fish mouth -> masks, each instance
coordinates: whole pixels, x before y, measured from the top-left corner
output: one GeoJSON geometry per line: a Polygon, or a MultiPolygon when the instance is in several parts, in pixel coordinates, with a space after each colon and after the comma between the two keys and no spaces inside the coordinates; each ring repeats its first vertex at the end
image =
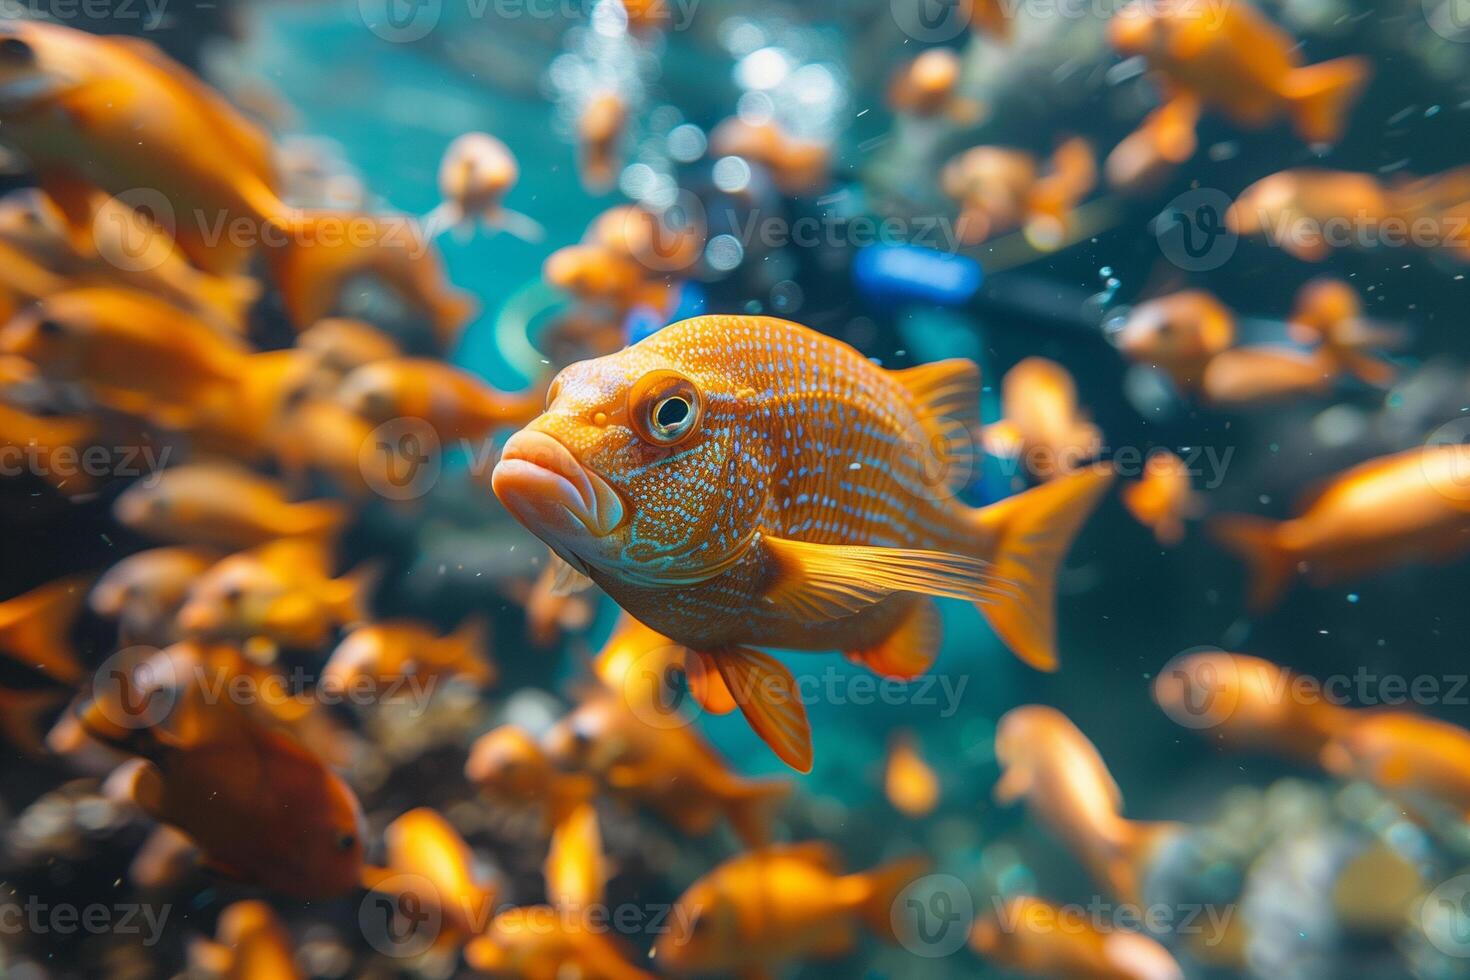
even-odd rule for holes
{"type": "Polygon", "coordinates": [[[560,442],[551,436],[537,430],[520,430],[508,440],[492,474],[491,487],[496,496],[516,518],[539,536],[543,531],[557,537],[571,531],[603,539],[623,523],[626,511],[618,492],[598,474],[587,468],[560,442]],[[576,526],[569,526],[568,517],[574,519],[576,526]]]}

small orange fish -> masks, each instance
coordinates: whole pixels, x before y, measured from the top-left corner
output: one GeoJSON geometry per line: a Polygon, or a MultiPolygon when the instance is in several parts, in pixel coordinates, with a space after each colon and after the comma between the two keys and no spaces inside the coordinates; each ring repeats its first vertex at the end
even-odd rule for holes
{"type": "Polygon", "coordinates": [[[294,898],[312,899],[342,896],[357,887],[362,865],[361,811],[351,790],[314,755],[289,736],[262,725],[231,700],[211,695],[202,685],[194,647],[177,645],[157,652],[133,670],[119,671],[78,708],[84,729],[100,742],[137,755],[108,778],[108,793],[130,798],[156,819],[179,828],[199,844],[209,865],[219,872],[294,898]]]}
{"type": "Polygon", "coordinates": [[[894,807],[907,816],[917,819],[929,815],[939,803],[941,788],[937,773],[920,755],[915,737],[910,733],[900,733],[890,740],[884,779],[886,797],[894,807]]]}
{"type": "Polygon", "coordinates": [[[732,117],[723,121],[710,133],[710,151],[720,156],[738,156],[767,170],[776,186],[784,195],[797,196],[816,192],[826,185],[830,177],[832,151],[827,143],[792,135],[774,121],[755,123],[732,117]]]}
{"type": "Polygon", "coordinates": [[[603,905],[603,890],[607,874],[595,810],[584,802],[556,826],[543,870],[547,895],[552,904],[511,908],[497,914],[483,934],[467,944],[464,958],[473,969],[496,976],[526,980],[556,980],[570,976],[596,980],[652,980],[652,975],[630,964],[621,943],[590,919],[603,905]]]}
{"type": "Polygon", "coordinates": [[[620,257],[632,259],[642,267],[645,276],[653,280],[668,280],[668,273],[682,272],[694,265],[705,245],[705,229],[697,215],[679,215],[675,208],[660,213],[638,205],[621,205],[605,210],[590,223],[583,237],[583,244],[599,246],[620,257]]]}
{"type": "Polygon", "coordinates": [[[1055,248],[1064,236],[1071,211],[1096,184],[1096,164],[1090,144],[1076,137],[1062,142],[1045,166],[1031,153],[1007,147],[976,146],[952,158],[940,172],[941,188],[961,206],[957,229],[960,241],[973,246],[1021,226],[1037,248],[1055,248]]]}
{"type": "MultiPolygon", "coordinates": [[[[631,708],[651,704],[657,707],[668,707],[677,697],[670,693],[672,672],[683,668],[683,648],[623,612],[603,647],[594,658],[593,670],[602,686],[618,694],[631,708]]],[[[559,580],[574,574],[573,570],[553,554],[553,569],[559,580]]],[[[583,583],[562,583],[560,589],[567,591],[583,583]]]]}
{"type": "Polygon", "coordinates": [[[1279,345],[1257,345],[1231,348],[1215,356],[1204,369],[1201,388],[1201,396],[1211,404],[1224,407],[1247,406],[1261,407],[1303,396],[1323,396],[1332,390],[1337,374],[1337,365],[1334,359],[1321,351],[1303,352],[1279,345]]]}
{"type": "Polygon", "coordinates": [[[357,368],[370,363],[403,357],[401,346],[390,336],[368,322],[349,318],[330,317],[318,321],[297,335],[296,347],[315,355],[318,367],[334,381],[342,379],[357,368]]]}
{"type": "Polygon", "coordinates": [[[0,740],[31,757],[46,758],[51,748],[49,740],[43,742],[41,735],[44,719],[66,700],[67,694],[60,690],[0,687],[0,740]]]}
{"type": "Polygon", "coordinates": [[[257,354],[247,358],[228,397],[215,399],[198,411],[188,424],[194,448],[202,453],[214,453],[249,462],[260,462],[276,454],[278,445],[290,440],[288,420],[294,409],[304,401],[318,382],[321,362],[313,351],[289,348],[257,354]]]}
{"type": "Polygon", "coordinates": [[[1063,713],[1049,707],[1030,705],[1010,710],[997,726],[996,755],[1003,771],[994,791],[995,800],[1004,806],[1025,798],[1031,813],[1063,840],[1101,885],[1109,888],[1123,901],[1139,901],[1142,872],[1162,841],[1181,832],[1178,824],[1137,822],[1122,817],[1122,794],[1094,745],[1063,713]]]}
{"type": "Polygon", "coordinates": [[[189,944],[188,957],[191,972],[228,980],[298,980],[305,975],[296,965],[294,944],[284,924],[268,903],[256,900],[234,902],[220,913],[214,940],[195,940],[189,944]]]}
{"type": "Polygon", "coordinates": [[[113,510],[117,520],[136,532],[162,540],[227,549],[248,547],[284,537],[317,538],[327,540],[334,538],[348,517],[345,507],[334,501],[289,502],[278,482],[231,464],[191,463],[168,468],[129,487],[115,501],[113,510]]]}
{"type": "Polygon", "coordinates": [[[289,410],[270,440],[269,448],[286,480],[293,486],[310,486],[313,475],[324,476],[334,489],[347,497],[362,498],[375,488],[393,485],[393,473],[406,471],[408,445],[389,440],[373,442],[373,425],[336,401],[319,398],[308,398],[289,410]]]}
{"type": "Polygon", "coordinates": [[[668,283],[661,281],[650,281],[648,272],[634,260],[599,245],[578,244],[561,248],[552,253],[543,264],[542,277],[549,285],[569,293],[585,302],[607,305],[615,314],[623,315],[635,306],[644,305],[659,311],[666,310],[672,300],[668,283]]]}
{"type": "Polygon", "coordinates": [[[188,425],[204,410],[228,401],[245,367],[247,351],[239,341],[222,337],[202,321],[162,300],[126,289],[97,287],[56,292],[0,327],[0,354],[18,356],[32,362],[47,381],[79,385],[89,397],[102,405],[167,424],[188,425]]]}
{"type": "Polygon", "coordinates": [[[592,774],[612,795],[647,807],[687,836],[707,835],[723,817],[747,846],[756,847],[768,842],[772,812],[789,796],[791,785],[785,780],[749,780],[736,773],[696,731],[690,722],[665,706],[642,701],[631,704],[614,691],[602,690],[591,693],[544,737],[547,755],[561,768],[592,774]]]}
{"type": "Polygon", "coordinates": [[[495,802],[515,804],[533,803],[544,807],[548,832],[580,804],[590,799],[596,788],[586,774],[566,772],[556,767],[538,742],[522,729],[511,725],[504,725],[481,736],[473,745],[465,766],[465,778],[495,802]]]}
{"type": "Polygon", "coordinates": [[[1147,935],[1117,929],[1102,931],[1081,912],[1065,909],[1035,897],[1018,896],[1007,899],[994,915],[976,922],[970,937],[970,947],[984,959],[1010,971],[1057,980],[1185,980],[1181,967],[1164,947],[1147,935]]]}
{"type": "Polygon", "coordinates": [[[1183,290],[1139,304],[1130,311],[1114,342],[1129,360],[1155,367],[1167,373],[1181,390],[1194,391],[1202,382],[1205,368],[1214,357],[1234,344],[1236,335],[1235,315],[1212,294],[1202,290],[1183,290]]]}
{"type": "Polygon", "coordinates": [[[887,96],[889,107],[896,112],[923,118],[943,115],[953,122],[966,125],[977,121],[981,114],[979,106],[972,100],[962,98],[957,94],[963,72],[963,65],[959,53],[948,47],[934,47],[926,50],[897,70],[889,81],[887,96]]]}
{"type": "Polygon", "coordinates": [[[512,597],[524,607],[527,636],[535,646],[551,647],[563,631],[574,632],[584,629],[592,622],[595,613],[594,600],[586,596],[579,596],[559,585],[559,568],[566,568],[565,564],[558,561],[554,567],[550,562],[532,584],[516,583],[512,590],[512,597]]]}
{"type": "Polygon", "coordinates": [[[292,648],[313,649],[327,644],[335,628],[368,619],[367,599],[376,578],[376,570],[367,566],[339,579],[329,578],[329,568],[314,544],[283,540],[234,554],[218,563],[198,579],[177,616],[178,628],[191,638],[246,640],[261,638],[292,648]]]}
{"type": "Polygon", "coordinates": [[[764,317],[708,316],[675,323],[617,354],[570,366],[551,384],[545,413],[508,440],[492,478],[493,491],[512,514],[643,623],[693,652],[690,668],[734,700],[778,756],[803,772],[811,765],[810,731],[790,671],[776,659],[751,647],[838,651],[888,677],[914,677],[926,670],[937,651],[938,621],[930,595],[976,601],[997,632],[1027,663],[1054,668],[1054,569],[1113,474],[1105,468],[1087,469],[979,510],[966,507],[953,494],[970,477],[971,433],[978,422],[979,380],[976,364],[960,358],[897,371],[885,371],[847,345],[793,323],[764,317]]]}
{"type": "Polygon", "coordinates": [[[1020,459],[1028,471],[1044,481],[1076,471],[1097,456],[1102,447],[1102,434],[1079,407],[1075,384],[1069,372],[1061,364],[1039,357],[1029,357],[1016,364],[1002,379],[1002,405],[1003,419],[986,427],[984,433],[986,448],[994,454],[1020,459]]]}
{"type": "Polygon", "coordinates": [[[61,683],[74,687],[84,678],[85,672],[70,641],[70,632],[83,605],[92,579],[91,575],[74,575],[51,582],[0,603],[0,653],[61,683]]]}
{"type": "Polygon", "coordinates": [[[1311,280],[1299,290],[1289,320],[1289,329],[1294,339],[1307,344],[1318,344],[1345,370],[1368,384],[1387,387],[1397,376],[1393,366],[1371,352],[1371,348],[1394,346],[1399,338],[1391,331],[1374,327],[1363,317],[1362,304],[1357,292],[1345,281],[1329,277],[1311,280]]]}
{"type": "Polygon", "coordinates": [[[1330,478],[1289,520],[1277,521],[1242,515],[1220,516],[1209,527],[1221,544],[1244,561],[1250,570],[1249,609],[1259,615],[1275,605],[1300,570],[1318,585],[1344,581],[1403,564],[1448,561],[1465,555],[1470,546],[1470,445],[1430,445],[1370,460],[1330,478]]]}
{"type": "Polygon", "coordinates": [[[1185,533],[1185,520],[1198,515],[1202,505],[1192,488],[1189,468],[1178,456],[1168,450],[1157,450],[1148,456],[1141,479],[1122,488],[1121,496],[1125,507],[1143,525],[1153,531],[1159,544],[1164,547],[1174,547],[1182,541],[1185,533]]]}
{"type": "Polygon", "coordinates": [[[976,34],[984,34],[1003,42],[1009,40],[1014,32],[1012,21],[1016,9],[1002,0],[974,0],[970,5],[970,27],[976,34]]]}
{"type": "Polygon", "coordinates": [[[1138,1],[1125,6],[1108,22],[1109,41],[1122,56],[1142,56],[1170,94],[1185,93],[1227,116],[1234,124],[1253,129],[1263,128],[1282,116],[1288,118],[1299,137],[1308,142],[1334,142],[1340,137],[1355,99],[1372,74],[1366,58],[1346,57],[1303,67],[1297,42],[1244,0],[1220,5],[1207,0],[1183,0],[1163,7],[1138,1]]]}
{"type": "Polygon", "coordinates": [[[536,415],[543,402],[540,388],[524,393],[508,394],[496,390],[475,375],[444,362],[423,358],[403,358],[373,362],[356,369],[342,381],[337,396],[340,403],[374,426],[403,417],[426,421],[442,440],[480,438],[497,427],[522,425],[536,415]]]}
{"type": "Polygon", "coordinates": [[[426,229],[436,230],[440,227],[462,229],[479,225],[491,231],[505,230],[529,242],[541,241],[545,231],[533,218],[504,207],[504,198],[519,179],[519,167],[513,154],[501,140],[483,132],[470,132],[457,137],[446,151],[439,168],[438,183],[443,203],[423,219],[426,229]]]}
{"type": "Polygon", "coordinates": [[[89,595],[89,606],[100,616],[118,621],[120,641],[126,645],[140,644],[164,647],[182,638],[177,632],[175,617],[197,579],[221,558],[218,552],[202,547],[177,546],[152,549],[136,553],[114,564],[99,579],[89,595]]]}
{"type": "Polygon", "coordinates": [[[1226,212],[1226,227],[1240,236],[1263,236],[1271,244],[1306,262],[1324,262],[1340,238],[1353,245],[1360,241],[1355,229],[1373,231],[1387,228],[1398,208],[1389,191],[1373,175],[1311,168],[1284,170],[1256,181],[1239,194],[1226,212]]]}
{"type": "Polygon", "coordinates": [[[0,401],[0,458],[5,458],[8,466],[27,465],[38,477],[68,496],[88,493],[95,488],[95,478],[80,463],[84,451],[93,445],[98,435],[96,423],[88,417],[35,415],[0,401]]]}
{"type": "Polygon", "coordinates": [[[445,817],[431,808],[417,808],[401,815],[389,824],[384,833],[387,857],[385,869],[370,869],[365,876],[366,883],[375,890],[394,889],[401,898],[409,888],[419,903],[439,909],[444,926],[462,941],[484,930],[496,910],[497,888],[483,881],[476,872],[474,855],[469,846],[445,817]]]}
{"type": "Polygon", "coordinates": [[[1362,712],[1356,713],[1350,722],[1339,726],[1333,738],[1322,748],[1321,761],[1325,769],[1343,779],[1365,779],[1394,797],[1412,805],[1427,800],[1449,806],[1460,820],[1470,819],[1470,730],[1408,711],[1362,712]]]}
{"type": "Polygon", "coordinates": [[[488,686],[496,681],[499,672],[487,656],[488,624],[483,617],[470,617],[448,636],[442,636],[426,625],[410,620],[395,620],[366,624],[352,630],[333,651],[323,671],[320,684],[339,691],[353,690],[365,683],[377,690],[411,675],[424,681],[458,677],[478,686],[488,686]]]}
{"type": "Polygon", "coordinates": [[[614,92],[603,92],[591,97],[582,108],[576,123],[579,158],[579,167],[584,188],[591,193],[602,194],[612,189],[620,165],[620,146],[627,124],[627,107],[622,97],[614,92]]]}
{"type": "Polygon", "coordinates": [[[1158,188],[1173,172],[1175,168],[1189,160],[1197,150],[1197,126],[1200,114],[1200,103],[1192,97],[1179,94],[1154,110],[1108,154],[1103,168],[1108,186],[1129,194],[1146,194],[1158,188]]]}
{"type": "Polygon", "coordinates": [[[1177,656],[1158,673],[1152,688],[1154,700],[1173,720],[1232,747],[1267,749],[1315,763],[1326,743],[1352,722],[1352,712],[1330,702],[1320,684],[1260,658],[1223,652],[1201,652],[1177,656]]]}
{"type": "Polygon", "coordinates": [[[892,908],[900,893],[928,867],[924,858],[909,857],[863,873],[842,875],[836,854],[823,841],[769,846],[733,857],[696,881],[676,902],[670,929],[655,942],[654,958],[661,968],[683,977],[710,973],[755,975],[791,960],[845,955],[855,945],[858,922],[885,940],[894,941],[892,908]]]}

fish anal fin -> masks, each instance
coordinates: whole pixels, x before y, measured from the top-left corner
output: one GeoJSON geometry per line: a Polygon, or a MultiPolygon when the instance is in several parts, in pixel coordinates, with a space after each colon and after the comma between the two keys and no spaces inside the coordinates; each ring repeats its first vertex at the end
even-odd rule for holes
{"type": "Polygon", "coordinates": [[[685,657],[685,672],[690,696],[707,712],[717,715],[727,715],[737,707],[737,702],[727,686],[721,673],[705,658],[692,654],[685,657]]]}
{"type": "Polygon", "coordinates": [[[845,654],[849,659],[866,667],[878,675],[891,679],[906,680],[920,676],[930,668],[938,651],[941,637],[941,623],[938,609],[932,601],[922,599],[912,603],[901,622],[887,637],[871,648],[849,651],[845,654]]]}
{"type": "Polygon", "coordinates": [[[736,647],[701,655],[714,663],[731,695],[753,729],[783,762],[804,774],[812,769],[812,749],[810,725],[791,672],[775,658],[754,650],[736,647]]]}

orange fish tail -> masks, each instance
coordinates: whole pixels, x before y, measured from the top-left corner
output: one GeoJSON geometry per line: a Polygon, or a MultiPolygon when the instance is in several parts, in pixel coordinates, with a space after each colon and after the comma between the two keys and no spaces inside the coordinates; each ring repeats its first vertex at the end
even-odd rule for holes
{"type": "Polygon", "coordinates": [[[994,630],[1019,658],[1040,670],[1056,670],[1058,663],[1055,647],[1055,581],[1058,568],[1076,535],[1115,476],[1112,468],[1097,464],[972,512],[971,519],[983,543],[994,543],[992,554],[980,555],[992,561],[995,575],[1001,586],[997,598],[978,606],[994,630]]]}
{"type": "Polygon", "coordinates": [[[895,943],[901,941],[894,928],[894,906],[899,896],[915,879],[929,871],[929,861],[921,856],[915,855],[903,858],[858,875],[864,886],[864,897],[858,909],[859,917],[873,933],[886,941],[895,943]]]}
{"type": "Polygon", "coordinates": [[[1295,566],[1294,558],[1279,544],[1278,523],[1267,519],[1244,515],[1224,515],[1211,520],[1208,526],[1210,533],[1220,545],[1241,559],[1248,567],[1250,584],[1247,602],[1251,612],[1257,615],[1266,612],[1278,602],[1291,580],[1295,566]]]}
{"type": "Polygon", "coordinates": [[[785,780],[768,779],[742,782],[734,791],[728,803],[728,818],[737,835],[748,848],[757,848],[770,843],[770,827],[776,809],[790,796],[791,784],[785,780]]]}
{"type": "Polygon", "coordinates": [[[1398,373],[1393,365],[1385,359],[1363,351],[1338,348],[1329,348],[1328,355],[1335,365],[1338,371],[1352,375],[1366,384],[1376,387],[1389,387],[1394,381],[1398,373]]]}
{"type": "Polygon", "coordinates": [[[1342,134],[1347,117],[1357,96],[1371,75],[1367,61],[1360,57],[1350,56],[1295,69],[1288,74],[1284,83],[1284,95],[1288,101],[1295,131],[1308,142],[1336,142],[1342,134]]]}
{"type": "Polygon", "coordinates": [[[1122,901],[1139,903],[1143,902],[1142,885],[1150,864],[1156,859],[1161,844],[1183,832],[1184,825],[1172,822],[1123,821],[1119,840],[1115,852],[1104,870],[1109,884],[1122,901]]]}

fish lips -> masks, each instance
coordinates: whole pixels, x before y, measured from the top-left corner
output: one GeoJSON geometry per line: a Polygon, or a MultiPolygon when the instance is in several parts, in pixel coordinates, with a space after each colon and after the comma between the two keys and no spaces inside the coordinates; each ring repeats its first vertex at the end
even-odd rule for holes
{"type": "Polygon", "coordinates": [[[506,444],[491,477],[492,490],[505,507],[522,523],[539,536],[560,539],[584,537],[604,538],[622,524],[627,512],[619,493],[601,476],[586,467],[558,440],[544,432],[528,429],[517,432],[506,444]]]}

